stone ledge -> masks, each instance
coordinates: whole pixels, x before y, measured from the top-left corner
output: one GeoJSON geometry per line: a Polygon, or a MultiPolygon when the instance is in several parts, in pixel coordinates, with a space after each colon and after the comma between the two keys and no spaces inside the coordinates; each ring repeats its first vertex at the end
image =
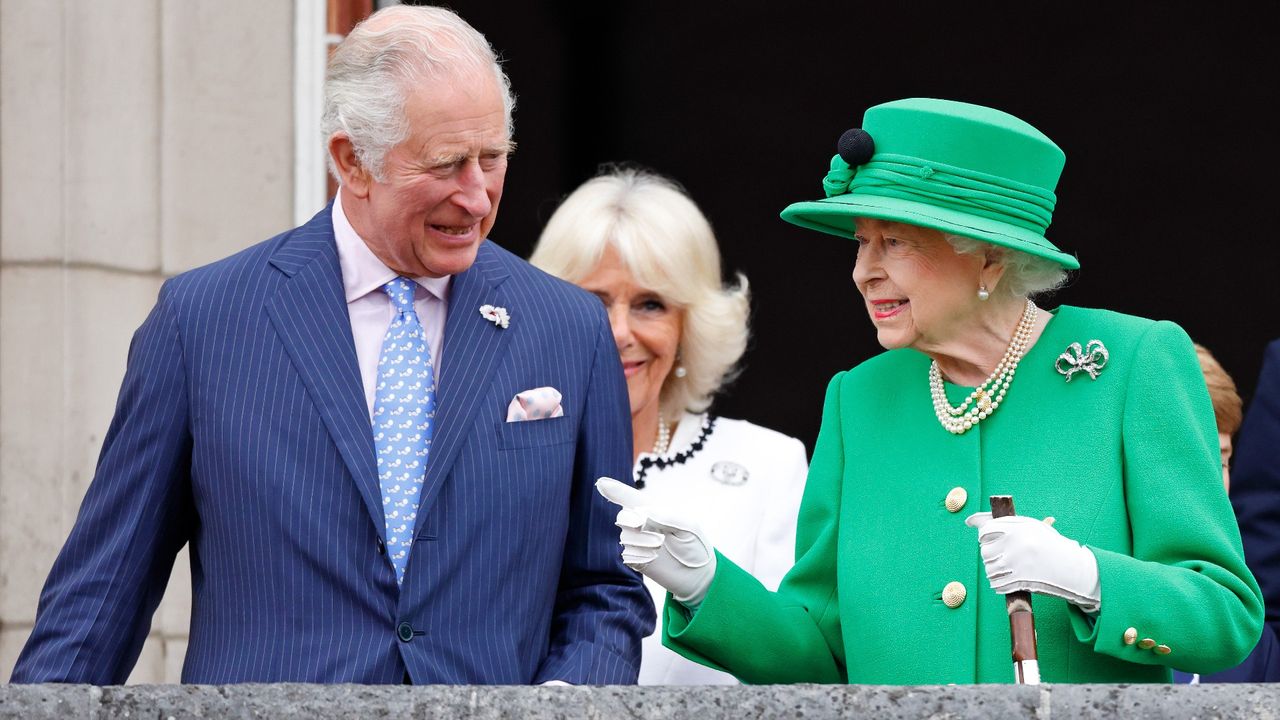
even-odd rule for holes
{"type": "Polygon", "coordinates": [[[367,686],[363,685],[248,684],[223,686],[153,685],[100,687],[83,685],[0,685],[0,719],[90,718],[94,720],[213,718],[273,719],[384,718],[630,718],[638,720],[776,718],[1011,718],[1101,718],[1159,717],[1168,718],[1271,718],[1280,716],[1280,685],[1232,684],[1189,686],[1088,685],[998,686],[839,686],[805,685],[690,687],[367,686]]]}

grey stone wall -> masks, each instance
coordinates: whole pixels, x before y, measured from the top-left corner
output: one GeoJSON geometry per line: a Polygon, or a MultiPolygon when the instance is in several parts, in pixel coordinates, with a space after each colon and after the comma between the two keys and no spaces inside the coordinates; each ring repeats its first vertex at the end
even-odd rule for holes
{"type": "Polygon", "coordinates": [[[272,718],[278,720],[344,718],[432,718],[489,719],[630,718],[638,720],[777,718],[955,718],[1064,720],[1068,718],[1274,718],[1280,715],[1280,685],[1129,686],[1121,685],[969,686],[829,686],[807,685],[684,688],[680,687],[540,687],[297,685],[298,684],[220,686],[0,686],[0,719],[51,720],[72,717],[100,720],[150,718],[272,718]]]}
{"type": "MultiPolygon", "coordinates": [[[[72,523],[92,473],[122,377],[129,339],[150,308],[163,279],[285,230],[292,224],[294,4],[288,0],[110,0],[0,0],[0,679],[7,679],[33,622],[39,590],[72,523]]],[[[186,559],[182,556],[131,681],[177,681],[185,646],[190,602],[186,559]]]]}

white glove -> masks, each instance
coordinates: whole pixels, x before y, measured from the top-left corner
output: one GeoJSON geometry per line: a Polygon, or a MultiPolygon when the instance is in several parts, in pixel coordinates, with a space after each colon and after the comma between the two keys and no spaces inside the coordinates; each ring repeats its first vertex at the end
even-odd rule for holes
{"type": "Polygon", "coordinates": [[[1090,614],[1100,609],[1101,591],[1096,557],[1089,549],[1062,535],[1047,522],[1026,516],[993,518],[990,512],[979,512],[968,517],[965,522],[969,526],[977,528],[981,554],[992,590],[1003,595],[1021,590],[1064,598],[1090,614]]]}
{"type": "Polygon", "coordinates": [[[595,487],[606,499],[621,506],[615,523],[621,530],[622,556],[624,564],[650,578],[671,592],[675,599],[691,609],[696,609],[704,598],[714,576],[716,563],[714,553],[695,523],[682,516],[679,511],[650,505],[644,493],[631,486],[607,477],[600,477],[595,487]]]}

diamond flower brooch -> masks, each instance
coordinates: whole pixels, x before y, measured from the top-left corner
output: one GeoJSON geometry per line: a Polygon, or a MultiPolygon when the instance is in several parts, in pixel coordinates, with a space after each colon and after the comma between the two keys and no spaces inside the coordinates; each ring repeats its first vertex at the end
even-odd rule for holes
{"type": "Polygon", "coordinates": [[[510,318],[508,311],[504,308],[486,304],[479,308],[480,315],[500,328],[505,329],[509,326],[510,318]]]}

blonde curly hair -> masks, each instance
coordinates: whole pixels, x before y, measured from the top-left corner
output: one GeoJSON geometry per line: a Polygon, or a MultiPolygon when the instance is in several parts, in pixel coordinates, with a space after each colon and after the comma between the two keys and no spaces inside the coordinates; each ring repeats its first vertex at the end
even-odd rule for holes
{"type": "Polygon", "coordinates": [[[673,421],[683,411],[700,412],[709,406],[715,394],[732,380],[748,339],[749,292],[746,277],[739,273],[733,285],[722,280],[720,253],[709,221],[677,183],[656,173],[632,167],[610,166],[567,196],[547,223],[529,260],[534,266],[570,282],[579,283],[594,271],[607,247],[613,247],[638,284],[655,293],[682,313],[683,329],[679,344],[679,364],[687,371],[684,377],[668,374],[661,389],[660,402],[662,416],[673,421]]]}

